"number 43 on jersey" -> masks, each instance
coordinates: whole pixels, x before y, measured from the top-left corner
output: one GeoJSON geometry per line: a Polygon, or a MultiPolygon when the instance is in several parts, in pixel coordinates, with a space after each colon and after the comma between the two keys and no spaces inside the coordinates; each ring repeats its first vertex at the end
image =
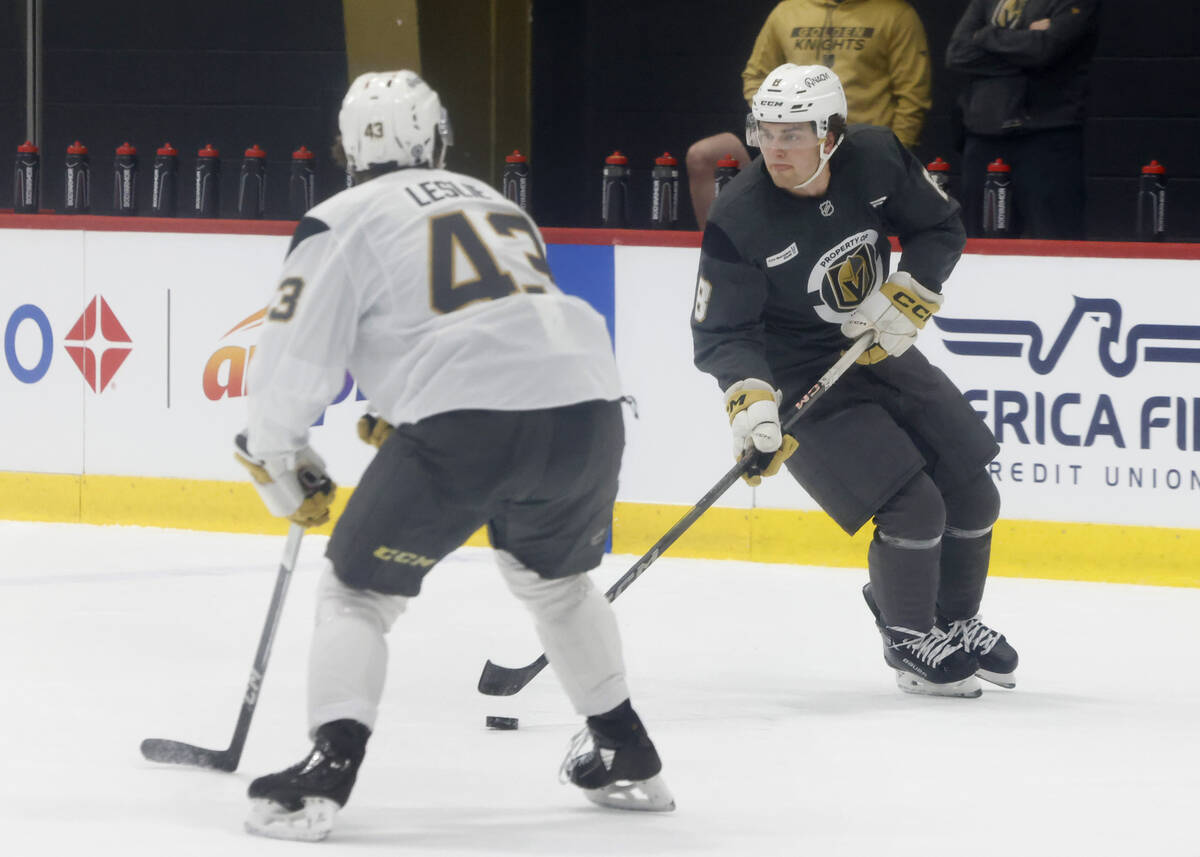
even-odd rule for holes
{"type": "Polygon", "coordinates": [[[462,210],[430,218],[430,242],[431,306],[438,312],[449,313],[476,302],[501,298],[519,291],[538,294],[557,289],[539,237],[531,222],[523,215],[506,212],[493,212],[486,215],[487,228],[480,231],[462,210]]]}

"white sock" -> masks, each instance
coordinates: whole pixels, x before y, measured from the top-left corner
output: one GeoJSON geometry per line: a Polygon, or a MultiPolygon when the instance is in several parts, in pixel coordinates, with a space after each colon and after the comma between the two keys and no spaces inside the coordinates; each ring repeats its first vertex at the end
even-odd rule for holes
{"type": "Polygon", "coordinates": [[[311,644],[308,672],[308,713],[310,734],[321,725],[338,719],[353,719],[374,730],[388,664],[387,633],[406,606],[406,597],[348,588],[335,576],[331,562],[327,564],[319,582],[315,627],[311,644]]]}
{"type": "Polygon", "coordinates": [[[544,579],[526,567],[510,553],[497,550],[497,560],[503,576],[510,589],[533,615],[538,636],[545,649],[550,664],[577,712],[585,716],[605,713],[629,697],[618,627],[611,605],[594,586],[586,573],[553,580],[544,579]]]}

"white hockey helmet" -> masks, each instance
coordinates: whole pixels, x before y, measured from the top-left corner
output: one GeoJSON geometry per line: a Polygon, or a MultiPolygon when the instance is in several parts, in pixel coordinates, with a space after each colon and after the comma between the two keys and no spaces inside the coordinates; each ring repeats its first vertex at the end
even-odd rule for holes
{"type": "Polygon", "coordinates": [[[339,129],[349,169],[356,172],[365,171],[372,165],[395,164],[401,167],[425,165],[439,168],[444,165],[446,148],[453,143],[448,117],[437,95],[420,76],[409,70],[386,72],[367,72],[354,79],[344,97],[338,119],[339,129]]]}
{"type": "Polygon", "coordinates": [[[848,116],[848,107],[840,79],[831,69],[819,65],[801,66],[786,62],[769,72],[752,99],[751,112],[747,118],[747,144],[760,148],[759,123],[793,123],[814,122],[817,138],[823,141],[830,128],[830,117],[840,115],[844,122],[848,116]]]}
{"type": "Polygon", "coordinates": [[[770,71],[751,100],[751,111],[747,116],[746,139],[748,145],[759,148],[765,145],[784,149],[799,148],[812,143],[812,138],[791,131],[762,127],[775,124],[786,125],[813,123],[815,130],[815,144],[819,153],[817,167],[806,180],[794,186],[792,190],[800,190],[818,179],[844,138],[844,126],[848,113],[846,98],[839,78],[831,69],[820,65],[800,66],[787,62],[770,71]],[[830,149],[825,147],[833,116],[841,116],[841,131],[830,149]]]}

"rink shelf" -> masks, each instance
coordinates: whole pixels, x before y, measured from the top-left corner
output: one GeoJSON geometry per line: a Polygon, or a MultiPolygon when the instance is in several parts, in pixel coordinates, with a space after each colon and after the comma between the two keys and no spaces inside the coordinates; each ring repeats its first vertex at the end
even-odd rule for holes
{"type": "MultiPolygon", "coordinates": [[[[0,211],[0,228],[201,234],[292,235],[297,220],[264,220],[138,217],[91,215],[69,215],[53,213],[23,214],[0,211]]],[[[1200,260],[1200,244],[1038,240],[1024,239],[969,239],[965,249],[968,254],[1057,257],[1200,260]]],[[[699,248],[702,234],[697,231],[669,230],[647,230],[559,227],[540,227],[548,244],[699,248]]],[[[894,251],[901,248],[894,236],[891,240],[894,251]]]]}

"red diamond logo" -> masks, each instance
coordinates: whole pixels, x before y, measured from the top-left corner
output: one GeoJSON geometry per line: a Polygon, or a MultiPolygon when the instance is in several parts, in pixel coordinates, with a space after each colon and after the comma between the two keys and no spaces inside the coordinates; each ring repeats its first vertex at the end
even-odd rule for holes
{"type": "Polygon", "coordinates": [[[105,300],[99,295],[92,300],[66,336],[65,348],[94,392],[103,392],[132,350],[130,338],[105,300]]]}

